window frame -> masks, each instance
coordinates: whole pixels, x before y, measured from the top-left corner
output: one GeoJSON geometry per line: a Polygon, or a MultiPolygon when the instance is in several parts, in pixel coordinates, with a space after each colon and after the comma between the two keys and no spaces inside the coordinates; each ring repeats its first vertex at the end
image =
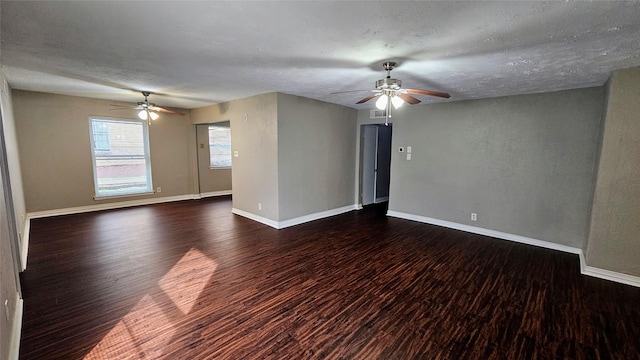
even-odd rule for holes
{"type": "MultiPolygon", "coordinates": [[[[110,199],[122,197],[129,197],[155,194],[154,189],[152,173],[150,148],[149,133],[149,125],[147,120],[109,117],[105,116],[97,116],[93,115],[89,116],[90,146],[92,161],[92,165],[94,188],[94,200],[110,199]],[[94,121],[101,121],[115,123],[142,125],[142,132],[144,152],[145,168],[147,180],[147,187],[140,191],[126,191],[109,194],[100,194],[98,187],[98,178],[96,162],[96,151],[106,151],[103,149],[95,149],[94,121]]],[[[113,147],[110,141],[110,152],[113,147]]]]}
{"type": "Polygon", "coordinates": [[[208,124],[207,131],[207,138],[209,154],[209,169],[213,170],[224,169],[231,169],[233,161],[233,152],[231,146],[231,131],[230,124],[227,126],[219,125],[215,123],[211,123],[213,124],[208,124]],[[211,139],[210,132],[212,127],[218,128],[225,129],[229,132],[229,165],[222,165],[224,166],[216,165],[212,165],[211,158],[211,139]]]}

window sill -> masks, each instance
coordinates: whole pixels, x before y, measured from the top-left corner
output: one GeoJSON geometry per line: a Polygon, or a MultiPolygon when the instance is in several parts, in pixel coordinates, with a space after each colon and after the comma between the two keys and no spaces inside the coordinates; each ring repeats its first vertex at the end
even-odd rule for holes
{"type": "Polygon", "coordinates": [[[95,201],[102,200],[121,198],[127,198],[141,196],[152,195],[156,193],[152,191],[148,191],[150,192],[131,193],[127,194],[107,195],[96,195],[93,197],[95,201]]]}
{"type": "Polygon", "coordinates": [[[215,167],[209,166],[209,169],[212,170],[221,170],[232,169],[232,167],[231,166],[223,167],[215,167]]]}

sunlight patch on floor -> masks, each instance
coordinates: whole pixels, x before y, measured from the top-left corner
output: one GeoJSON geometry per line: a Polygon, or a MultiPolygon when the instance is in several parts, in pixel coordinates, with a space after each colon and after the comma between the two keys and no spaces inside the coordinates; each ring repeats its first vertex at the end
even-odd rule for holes
{"type": "Polygon", "coordinates": [[[88,360],[99,359],[156,359],[162,356],[163,350],[171,339],[175,331],[171,323],[160,307],[149,295],[145,295],[136,305],[102,340],[84,359],[88,360]]]}
{"type": "Polygon", "coordinates": [[[189,252],[185,254],[177,264],[160,280],[158,284],[171,299],[184,315],[188,314],[213,273],[217,267],[217,263],[199,251],[192,248],[189,252]]]}
{"type": "Polygon", "coordinates": [[[111,359],[156,359],[160,358],[176,331],[172,321],[176,320],[177,309],[184,316],[190,312],[195,304],[200,294],[217,268],[218,264],[201,252],[192,248],[169,271],[157,284],[165,294],[155,295],[146,294],[134,307],[84,358],[84,360],[111,359]],[[170,300],[162,301],[163,297],[170,300]]]}

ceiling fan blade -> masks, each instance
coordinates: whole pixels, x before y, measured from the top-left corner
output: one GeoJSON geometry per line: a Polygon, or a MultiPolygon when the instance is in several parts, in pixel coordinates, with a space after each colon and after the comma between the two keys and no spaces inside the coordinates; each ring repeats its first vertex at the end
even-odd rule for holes
{"type": "Polygon", "coordinates": [[[376,97],[377,96],[379,95],[377,94],[373,94],[375,95],[371,95],[364,98],[357,102],[356,104],[359,104],[364,103],[376,97]]]}
{"type": "Polygon", "coordinates": [[[420,95],[433,96],[445,98],[450,98],[450,94],[442,92],[432,91],[428,90],[412,89],[405,89],[408,94],[416,94],[420,95]]]}
{"type": "Polygon", "coordinates": [[[109,105],[113,108],[110,110],[114,110],[131,109],[143,109],[143,107],[139,105],[123,105],[115,104],[111,104],[109,105]]]}
{"type": "Polygon", "coordinates": [[[349,93],[362,92],[367,92],[371,90],[366,89],[368,90],[354,90],[346,91],[334,92],[330,93],[330,95],[341,94],[349,93]]]}
{"type": "Polygon", "coordinates": [[[168,109],[160,107],[155,106],[151,106],[148,108],[152,111],[160,112],[165,113],[183,116],[185,115],[184,113],[168,109]]]}
{"type": "Polygon", "coordinates": [[[414,97],[410,95],[406,94],[398,94],[395,96],[398,96],[406,102],[412,105],[420,103],[421,101],[414,97]]]}

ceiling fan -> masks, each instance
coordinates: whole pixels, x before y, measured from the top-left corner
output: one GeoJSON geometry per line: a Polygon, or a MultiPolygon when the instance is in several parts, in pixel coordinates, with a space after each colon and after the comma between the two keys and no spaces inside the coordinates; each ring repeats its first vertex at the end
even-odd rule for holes
{"type": "Polygon", "coordinates": [[[111,106],[115,107],[114,110],[127,109],[133,109],[140,110],[138,113],[138,117],[142,120],[149,120],[147,121],[155,120],[159,117],[158,112],[184,116],[184,113],[160,107],[148,101],[148,97],[151,93],[147,91],[143,91],[141,92],[144,97],[144,102],[138,102],[136,106],[124,105],[118,105],[112,104],[111,106]]]}
{"type": "Polygon", "coordinates": [[[391,104],[396,110],[405,103],[413,105],[422,102],[411,95],[417,95],[434,96],[444,98],[450,98],[450,94],[436,91],[415,89],[405,89],[401,87],[402,83],[401,80],[391,78],[390,73],[397,64],[394,62],[386,62],[382,64],[387,74],[386,78],[377,80],[375,85],[376,89],[371,91],[375,94],[365,97],[355,104],[362,104],[374,98],[378,97],[376,103],[376,107],[381,110],[386,110],[386,119],[385,124],[388,125],[388,119],[391,118],[391,104]]]}

